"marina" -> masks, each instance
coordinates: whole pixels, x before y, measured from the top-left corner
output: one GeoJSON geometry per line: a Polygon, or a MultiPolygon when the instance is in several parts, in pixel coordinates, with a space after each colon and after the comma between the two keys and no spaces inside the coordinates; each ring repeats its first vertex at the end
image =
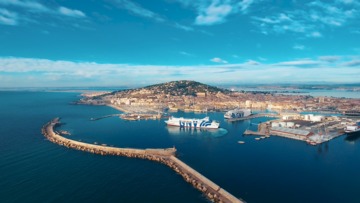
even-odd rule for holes
{"type": "MultiPolygon", "coordinates": [[[[339,201],[354,203],[360,202],[356,187],[360,180],[356,169],[360,167],[358,146],[360,139],[357,134],[344,135],[323,144],[314,146],[304,145],[306,142],[275,136],[257,141],[251,136],[242,136],[245,129],[257,131],[257,124],[266,122],[273,118],[256,118],[249,120],[234,122],[227,122],[223,119],[224,113],[218,112],[206,113],[209,117],[220,122],[221,127],[227,131],[171,127],[167,127],[163,121],[154,120],[131,122],[112,117],[94,122],[87,118],[120,113],[114,109],[103,106],[67,105],[78,97],[76,93],[59,93],[19,92],[17,93],[3,93],[2,108],[0,117],[3,124],[1,131],[4,140],[0,144],[2,166],[0,170],[3,175],[0,194],[4,202],[22,202],[26,201],[37,202],[49,201],[68,202],[80,202],[88,198],[90,203],[103,202],[210,202],[207,198],[175,172],[164,165],[156,162],[139,159],[113,156],[103,156],[61,147],[48,141],[39,133],[39,129],[48,121],[56,116],[60,116],[62,124],[54,129],[58,131],[65,130],[71,133],[70,139],[88,143],[107,144],[106,146],[129,147],[138,149],[176,147],[179,159],[235,196],[240,197],[250,203],[275,202],[322,202],[335,203],[339,201]],[[53,192],[57,191],[62,194],[61,198],[53,192]],[[343,187],[344,180],[349,187],[343,187]],[[328,193],[334,189],[337,193],[328,193]],[[242,140],[246,144],[238,144],[242,140]],[[302,191],[302,195],[298,195],[298,191],[302,191]],[[308,190],[303,190],[305,185],[308,190]],[[22,131],[13,130],[18,128],[22,131]]],[[[172,116],[188,118],[204,118],[206,114],[175,112],[172,116]]],[[[334,125],[339,129],[351,122],[344,120],[334,125]]]]}

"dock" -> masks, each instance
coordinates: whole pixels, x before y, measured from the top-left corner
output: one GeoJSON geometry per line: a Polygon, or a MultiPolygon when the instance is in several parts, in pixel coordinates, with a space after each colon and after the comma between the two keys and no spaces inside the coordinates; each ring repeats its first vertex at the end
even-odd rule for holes
{"type": "Polygon", "coordinates": [[[42,134],[50,141],[54,143],[65,147],[90,153],[104,155],[123,156],[133,158],[137,158],[149,160],[164,164],[173,170],[178,174],[182,176],[184,180],[203,193],[206,198],[213,202],[234,203],[244,203],[245,201],[239,199],[234,196],[195,170],[177,158],[175,157],[176,153],[176,148],[154,149],[146,149],[124,148],[113,147],[86,143],[69,139],[61,136],[54,131],[55,128],[60,125],[60,118],[56,118],[45,124],[42,129],[42,134]]]}
{"type": "Polygon", "coordinates": [[[334,133],[328,135],[316,134],[313,132],[306,130],[302,129],[298,129],[279,127],[271,127],[270,122],[267,122],[259,124],[258,129],[257,131],[247,130],[242,134],[245,135],[266,136],[271,136],[269,135],[283,137],[296,140],[303,141],[309,144],[314,145],[318,145],[327,142],[344,134],[344,132],[342,131],[338,131],[334,133]]]}
{"type": "Polygon", "coordinates": [[[272,117],[276,118],[281,116],[280,115],[275,113],[260,113],[258,114],[253,114],[249,116],[245,117],[236,118],[232,118],[226,119],[231,122],[246,120],[255,118],[266,117],[272,117]]]}
{"type": "Polygon", "coordinates": [[[106,118],[113,117],[118,117],[124,114],[110,114],[112,115],[107,115],[95,118],[90,118],[91,121],[95,121],[106,118]]]}

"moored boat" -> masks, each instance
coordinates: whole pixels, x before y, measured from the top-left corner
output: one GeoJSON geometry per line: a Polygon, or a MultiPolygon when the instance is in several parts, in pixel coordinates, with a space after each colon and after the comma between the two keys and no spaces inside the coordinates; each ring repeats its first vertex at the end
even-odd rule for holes
{"type": "Polygon", "coordinates": [[[232,119],[246,117],[251,115],[252,113],[250,109],[242,109],[236,108],[238,109],[234,109],[229,111],[225,113],[224,118],[228,119],[232,119]]]}
{"type": "Polygon", "coordinates": [[[358,132],[360,132],[360,122],[356,122],[358,123],[355,123],[355,125],[350,125],[346,126],[344,130],[346,132],[344,133],[350,134],[358,132]]]}
{"type": "Polygon", "coordinates": [[[192,119],[180,117],[181,118],[174,117],[170,117],[165,123],[170,126],[176,126],[190,128],[210,128],[214,129],[219,128],[220,124],[218,122],[210,120],[209,117],[206,117],[202,119],[192,119]]]}

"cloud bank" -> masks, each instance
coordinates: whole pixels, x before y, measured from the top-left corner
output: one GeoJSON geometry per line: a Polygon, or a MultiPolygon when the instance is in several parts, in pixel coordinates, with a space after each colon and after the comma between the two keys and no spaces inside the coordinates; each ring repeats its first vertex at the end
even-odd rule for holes
{"type": "Polygon", "coordinates": [[[348,56],[325,56],[314,59],[305,59],[267,64],[261,63],[251,60],[237,64],[202,65],[188,66],[145,65],[123,64],[103,64],[92,62],[83,62],[59,61],[43,59],[4,57],[0,58],[0,87],[14,87],[21,86],[25,87],[40,86],[44,87],[49,86],[95,86],[118,85],[127,85],[136,86],[183,79],[195,80],[208,83],[216,84],[233,83],[283,83],[306,82],[338,82],[342,83],[353,82],[359,82],[358,77],[360,73],[360,61],[358,57],[352,58],[348,56]]]}

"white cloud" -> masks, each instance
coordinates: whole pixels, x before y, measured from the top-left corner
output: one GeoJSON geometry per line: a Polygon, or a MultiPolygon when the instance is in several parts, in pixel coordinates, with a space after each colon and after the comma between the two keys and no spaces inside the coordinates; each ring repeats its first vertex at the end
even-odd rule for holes
{"type": "Polygon", "coordinates": [[[360,65],[360,60],[356,59],[343,63],[343,65],[350,67],[359,67],[360,65]]]}
{"type": "Polygon", "coordinates": [[[267,59],[262,57],[258,57],[259,60],[262,61],[267,61],[267,59]]]}
{"type": "Polygon", "coordinates": [[[187,31],[193,31],[195,30],[191,27],[187,26],[177,23],[176,23],[173,25],[177,28],[187,31]]]}
{"type": "Polygon", "coordinates": [[[254,3],[254,0],[241,0],[243,1],[239,2],[239,6],[241,11],[243,12],[247,12],[248,8],[254,3]]]}
{"type": "Polygon", "coordinates": [[[305,48],[305,46],[303,45],[297,44],[293,46],[293,49],[298,50],[304,50],[305,48]]]}
{"type": "MultiPolygon", "coordinates": [[[[0,58],[0,65],[1,87],[10,86],[81,86],[128,85],[151,84],[166,81],[184,79],[196,80],[204,82],[219,83],[225,83],[242,81],[249,83],[256,81],[261,81],[265,83],[278,82],[278,81],[289,82],[326,81],[329,82],[358,82],[359,68],[360,62],[357,58],[349,61],[342,60],[330,62],[307,59],[281,62],[272,64],[265,64],[250,60],[244,63],[236,64],[198,65],[192,66],[140,65],[120,64],[102,64],[91,62],[56,61],[52,60],[28,58],[0,58]]],[[[215,61],[222,61],[218,59],[215,61]]]]}
{"type": "Polygon", "coordinates": [[[187,56],[193,57],[196,55],[183,51],[178,52],[182,55],[187,56]]]}
{"type": "Polygon", "coordinates": [[[1,0],[0,3],[1,4],[5,5],[9,5],[21,7],[29,9],[35,11],[45,12],[49,12],[52,10],[45,6],[35,1],[31,1],[13,0],[1,0]]]}
{"type": "Polygon", "coordinates": [[[17,13],[9,11],[6,9],[4,9],[0,8],[0,24],[11,25],[17,25],[18,23],[18,17],[17,13]]]}
{"type": "Polygon", "coordinates": [[[306,59],[302,60],[298,60],[290,61],[281,62],[274,65],[283,66],[292,66],[297,67],[312,66],[316,66],[320,64],[320,63],[321,62],[312,60],[306,59]]]}
{"type": "Polygon", "coordinates": [[[322,34],[320,32],[316,31],[312,32],[306,35],[309,37],[318,38],[322,37],[322,34]]]}
{"type": "Polygon", "coordinates": [[[209,60],[216,63],[224,63],[225,64],[229,62],[227,61],[217,57],[213,58],[209,60]]]}
{"type": "Polygon", "coordinates": [[[316,0],[309,3],[298,2],[301,4],[301,9],[296,9],[300,6],[295,7],[292,9],[283,10],[282,13],[273,15],[263,16],[260,15],[252,17],[254,23],[260,30],[264,34],[274,33],[281,34],[290,32],[302,34],[308,37],[322,37],[321,33],[325,33],[324,29],[341,27],[351,22],[356,22],[356,21],[360,15],[360,3],[356,4],[349,0],[327,1],[322,1],[316,0]]]}
{"type": "Polygon", "coordinates": [[[113,1],[117,7],[125,9],[138,16],[139,16],[156,20],[157,21],[162,22],[166,20],[156,13],[155,13],[152,11],[142,7],[142,6],[129,0],[113,0],[113,1]]]}
{"type": "Polygon", "coordinates": [[[201,12],[196,18],[196,19],[195,23],[199,25],[210,25],[218,23],[221,23],[225,21],[225,17],[226,17],[232,12],[233,8],[231,5],[227,4],[218,4],[218,1],[214,1],[212,4],[205,9],[201,11],[201,12]]]}
{"type": "Polygon", "coordinates": [[[320,55],[319,60],[329,62],[335,62],[341,59],[341,56],[321,56],[320,55]]]}
{"type": "Polygon", "coordinates": [[[249,60],[244,64],[252,66],[256,65],[260,65],[261,63],[257,61],[253,60],[249,60]]]}
{"type": "Polygon", "coordinates": [[[64,7],[60,6],[62,7],[59,7],[59,12],[64,15],[72,17],[86,17],[86,15],[81,11],[73,9],[71,9],[64,7]]]}
{"type": "Polygon", "coordinates": [[[339,2],[346,4],[350,4],[354,3],[354,0],[336,0],[339,2]]]}
{"type": "Polygon", "coordinates": [[[36,22],[37,15],[33,15],[33,13],[38,13],[45,14],[51,16],[63,16],[79,18],[79,17],[83,18],[86,17],[85,13],[79,10],[67,8],[62,6],[53,8],[40,3],[37,1],[12,0],[11,0],[0,0],[0,5],[3,5],[5,7],[9,7],[8,10],[9,13],[16,13],[9,10],[14,8],[11,7],[17,7],[23,10],[20,12],[15,15],[11,16],[3,14],[0,14],[0,23],[11,25],[15,25],[22,24],[18,21],[36,22]]]}
{"type": "Polygon", "coordinates": [[[219,24],[225,22],[227,17],[232,14],[241,13],[247,13],[252,4],[256,2],[253,0],[241,0],[240,2],[235,0],[176,0],[185,6],[195,8],[197,15],[195,19],[195,24],[200,25],[210,25],[219,24]]]}

